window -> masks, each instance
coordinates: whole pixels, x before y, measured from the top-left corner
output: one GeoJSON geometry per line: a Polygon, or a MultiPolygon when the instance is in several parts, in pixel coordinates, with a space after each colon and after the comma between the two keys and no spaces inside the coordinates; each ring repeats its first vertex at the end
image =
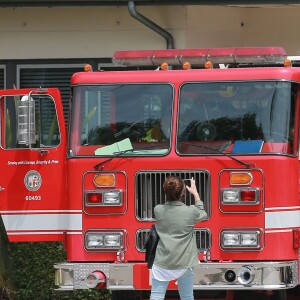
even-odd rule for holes
{"type": "Polygon", "coordinates": [[[5,87],[5,66],[1,65],[0,66],[0,89],[4,89],[5,87]]]}
{"type": "Polygon", "coordinates": [[[60,133],[57,118],[55,105],[53,99],[47,95],[31,95],[29,102],[28,99],[28,95],[20,95],[16,96],[7,96],[0,99],[5,103],[1,103],[5,110],[4,121],[5,127],[4,136],[2,140],[2,145],[4,149],[21,148],[28,148],[29,146],[28,140],[30,135],[31,143],[30,147],[34,148],[53,147],[57,146],[60,141],[60,133]],[[29,117],[29,110],[35,112],[29,117]]]}
{"type": "Polygon", "coordinates": [[[267,82],[248,81],[250,82],[236,82],[190,83],[182,85],[179,103],[179,111],[177,139],[178,151],[183,154],[217,154],[221,152],[226,152],[238,154],[247,153],[275,153],[292,154],[296,151],[294,143],[294,133],[297,87],[296,83],[271,81],[267,82]],[[254,151],[256,143],[263,145],[259,150],[254,151]],[[246,147],[236,147],[235,143],[241,145],[241,141],[246,147]]]}
{"type": "Polygon", "coordinates": [[[19,81],[17,86],[20,88],[30,88],[34,87],[39,88],[55,87],[60,90],[64,111],[64,115],[66,122],[66,126],[68,121],[68,109],[70,90],[70,81],[73,74],[83,70],[83,64],[58,64],[50,65],[17,65],[18,75],[19,81]]]}
{"type": "Polygon", "coordinates": [[[171,85],[167,84],[117,84],[113,85],[77,86],[73,90],[71,130],[72,133],[70,137],[72,154],[93,155],[96,149],[103,148],[97,155],[111,155],[114,153],[110,145],[123,142],[129,140],[136,151],[127,152],[129,155],[142,154],[165,154],[169,151],[170,145],[171,122],[173,95],[173,89],[171,85]]]}

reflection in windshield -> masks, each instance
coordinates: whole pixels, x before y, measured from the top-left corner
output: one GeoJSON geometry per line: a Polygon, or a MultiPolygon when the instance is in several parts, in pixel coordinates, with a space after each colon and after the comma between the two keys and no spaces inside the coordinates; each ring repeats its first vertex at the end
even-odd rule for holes
{"type": "Polygon", "coordinates": [[[79,86],[74,88],[72,127],[75,132],[77,127],[81,136],[71,135],[71,152],[76,155],[104,155],[112,155],[98,149],[111,145],[115,145],[128,138],[133,147],[133,151],[128,155],[137,155],[146,153],[151,154],[164,154],[168,152],[170,147],[171,120],[173,97],[173,89],[171,85],[165,84],[128,84],[124,85],[79,86]]]}
{"type": "Polygon", "coordinates": [[[258,153],[263,152],[292,153],[295,103],[296,90],[294,84],[287,82],[227,82],[225,83],[191,83],[183,85],[179,105],[178,133],[177,138],[178,151],[184,154],[193,153],[214,154],[214,150],[209,150],[209,147],[213,148],[222,149],[225,143],[231,141],[231,148],[226,149],[229,151],[235,149],[234,153],[258,153]],[[188,147],[186,142],[197,142],[208,146],[208,148],[200,147],[188,147]],[[253,147],[254,143],[243,143],[243,148],[240,141],[259,141],[256,147],[253,147]]]}

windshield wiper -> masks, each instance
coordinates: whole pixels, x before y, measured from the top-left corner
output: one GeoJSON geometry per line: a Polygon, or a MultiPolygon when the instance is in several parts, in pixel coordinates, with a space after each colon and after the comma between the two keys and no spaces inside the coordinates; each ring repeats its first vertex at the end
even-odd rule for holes
{"type": "Polygon", "coordinates": [[[106,160],[100,163],[95,165],[94,168],[96,170],[98,170],[99,167],[104,164],[110,161],[115,158],[120,156],[128,152],[133,151],[131,152],[135,151],[132,147],[131,149],[127,149],[123,151],[115,152],[114,152],[113,156],[106,160]]]}
{"type": "Polygon", "coordinates": [[[222,150],[215,148],[203,145],[187,143],[188,142],[180,142],[180,144],[190,145],[191,146],[207,149],[215,151],[220,154],[224,156],[226,156],[239,163],[247,167],[251,167],[252,163],[247,163],[234,157],[232,157],[232,155],[222,152],[225,151],[231,144],[231,142],[228,142],[221,148],[222,150]]]}
{"type": "Polygon", "coordinates": [[[126,153],[129,152],[133,152],[137,151],[146,150],[159,147],[157,146],[159,145],[152,145],[150,146],[141,148],[140,150],[139,148],[133,149],[134,148],[127,149],[123,151],[115,152],[114,151],[113,156],[106,160],[100,163],[95,165],[94,168],[96,170],[98,170],[99,167],[108,162],[112,160],[117,157],[121,156],[126,153]]]}

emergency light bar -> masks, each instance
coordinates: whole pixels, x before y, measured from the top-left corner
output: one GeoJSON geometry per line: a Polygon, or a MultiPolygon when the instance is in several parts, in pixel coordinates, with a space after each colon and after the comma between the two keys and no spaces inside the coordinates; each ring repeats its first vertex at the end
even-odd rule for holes
{"type": "Polygon", "coordinates": [[[120,66],[157,66],[164,62],[168,63],[170,65],[182,65],[188,61],[191,65],[204,66],[206,61],[210,61],[214,64],[275,64],[283,63],[287,58],[287,54],[283,48],[279,47],[252,47],[248,48],[217,48],[183,49],[151,50],[129,51],[115,51],[113,58],[113,64],[120,66]]]}

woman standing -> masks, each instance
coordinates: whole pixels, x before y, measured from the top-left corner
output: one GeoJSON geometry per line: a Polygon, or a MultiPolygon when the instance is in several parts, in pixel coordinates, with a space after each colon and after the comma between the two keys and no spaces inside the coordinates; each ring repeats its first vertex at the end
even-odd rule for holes
{"type": "Polygon", "coordinates": [[[150,300],[155,300],[164,299],[167,288],[170,281],[177,279],[180,298],[183,300],[189,300],[194,299],[193,293],[194,267],[199,264],[198,255],[198,251],[194,234],[194,224],[207,219],[207,214],[203,208],[203,203],[200,198],[193,177],[191,180],[191,187],[186,186],[183,180],[175,176],[170,176],[165,181],[163,187],[166,194],[167,202],[163,205],[157,205],[154,209],[154,213],[157,221],[156,228],[160,239],[157,245],[154,262],[151,273],[152,275],[152,287],[150,300]],[[187,206],[182,202],[186,189],[194,196],[195,205],[187,206]]]}

